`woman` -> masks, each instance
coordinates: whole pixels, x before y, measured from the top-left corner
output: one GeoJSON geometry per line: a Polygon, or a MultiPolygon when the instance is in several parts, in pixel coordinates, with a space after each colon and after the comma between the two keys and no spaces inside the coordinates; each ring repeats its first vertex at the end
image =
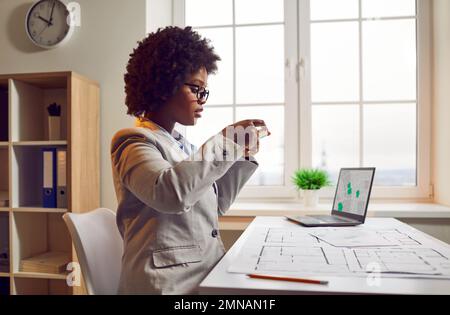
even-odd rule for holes
{"type": "Polygon", "coordinates": [[[137,127],[124,129],[116,133],[112,141],[111,153],[114,183],[118,201],[117,224],[124,241],[124,249],[119,294],[194,294],[199,284],[225,252],[218,230],[218,216],[226,212],[240,190],[255,171],[258,165],[253,156],[258,150],[258,136],[256,126],[266,126],[261,120],[246,120],[227,127],[211,138],[197,150],[180,134],[174,129],[175,123],[194,126],[200,117],[209,94],[206,88],[208,75],[217,71],[216,61],[220,60],[209,43],[190,28],[167,27],[151,34],[141,42],[130,56],[125,77],[126,104],[129,114],[138,118],[137,127]],[[247,131],[246,137],[234,130],[247,131]]]}

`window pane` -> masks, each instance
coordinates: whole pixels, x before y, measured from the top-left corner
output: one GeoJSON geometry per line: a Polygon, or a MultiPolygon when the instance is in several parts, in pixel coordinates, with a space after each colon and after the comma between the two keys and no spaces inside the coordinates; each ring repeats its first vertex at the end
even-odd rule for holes
{"type": "Polygon", "coordinates": [[[416,1],[414,0],[362,0],[362,14],[364,18],[371,17],[389,17],[412,16],[416,16],[416,1]]]}
{"type": "Polygon", "coordinates": [[[319,168],[327,170],[331,176],[331,180],[336,184],[340,168],[347,167],[358,167],[360,162],[359,159],[359,105],[317,105],[312,107],[312,164],[314,168],[319,168]]]}
{"type": "Polygon", "coordinates": [[[390,105],[364,105],[364,165],[377,167],[376,174],[374,181],[375,185],[386,186],[416,186],[416,104],[394,104],[390,105]]]}
{"type": "Polygon", "coordinates": [[[358,22],[339,22],[337,23],[319,23],[311,25],[311,67],[312,101],[317,102],[357,101],[359,98],[359,47],[358,22]]]}
{"type": "Polygon", "coordinates": [[[197,31],[204,37],[211,40],[211,44],[221,59],[218,63],[218,69],[217,74],[208,76],[208,86],[210,93],[207,103],[209,105],[219,104],[224,105],[233,104],[233,40],[232,27],[227,28],[197,29],[197,31]]]}
{"type": "Polygon", "coordinates": [[[207,140],[211,137],[218,133],[224,128],[229,125],[233,123],[233,110],[231,107],[227,108],[216,108],[205,106],[202,114],[202,118],[197,119],[197,124],[194,126],[190,126],[186,128],[186,136],[188,140],[198,148],[207,140]]]}
{"type": "Polygon", "coordinates": [[[363,75],[364,89],[363,94],[365,100],[379,101],[402,100],[416,100],[416,27],[414,18],[405,20],[373,21],[363,23],[363,75]]]}
{"type": "Polygon", "coordinates": [[[358,18],[359,14],[359,7],[358,0],[311,0],[310,3],[311,16],[311,20],[320,20],[337,19],[341,19],[358,18]]]}
{"type": "Polygon", "coordinates": [[[258,153],[255,157],[259,164],[258,168],[248,182],[248,185],[284,185],[284,141],[285,137],[284,132],[284,106],[266,106],[262,107],[256,106],[250,107],[240,107],[236,108],[236,120],[238,121],[246,119],[263,119],[271,132],[270,136],[260,140],[260,149],[258,153]]]}
{"type": "Polygon", "coordinates": [[[284,22],[284,0],[235,0],[235,8],[236,24],[254,23],[284,22]]]}
{"type": "Polygon", "coordinates": [[[281,24],[273,26],[240,27],[236,28],[236,91],[237,103],[251,104],[254,103],[284,103],[284,28],[281,24]]]}
{"type": "Polygon", "coordinates": [[[232,5],[232,0],[185,0],[185,24],[188,26],[202,26],[225,25],[231,25],[232,23],[233,10],[232,5]]]}

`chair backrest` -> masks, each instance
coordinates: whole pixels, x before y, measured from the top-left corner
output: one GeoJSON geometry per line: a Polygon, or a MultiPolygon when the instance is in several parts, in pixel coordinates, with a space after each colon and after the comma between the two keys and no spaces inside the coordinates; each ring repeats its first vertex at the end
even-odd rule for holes
{"type": "Polygon", "coordinates": [[[116,216],[114,212],[105,208],[100,208],[90,212],[80,214],[70,213],[66,213],[63,217],[71,235],[72,239],[78,258],[88,294],[117,294],[119,284],[121,269],[121,262],[123,250],[123,242],[116,224],[116,216]]]}

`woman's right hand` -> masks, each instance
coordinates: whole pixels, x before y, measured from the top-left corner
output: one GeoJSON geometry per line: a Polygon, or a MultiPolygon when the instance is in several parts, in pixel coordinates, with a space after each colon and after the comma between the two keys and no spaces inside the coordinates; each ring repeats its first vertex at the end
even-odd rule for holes
{"type": "Polygon", "coordinates": [[[268,130],[264,120],[256,119],[249,119],[240,121],[228,126],[222,130],[222,134],[236,143],[240,145],[245,147],[244,156],[255,155],[259,150],[259,136],[257,127],[266,128],[268,137],[271,133],[268,130]]]}

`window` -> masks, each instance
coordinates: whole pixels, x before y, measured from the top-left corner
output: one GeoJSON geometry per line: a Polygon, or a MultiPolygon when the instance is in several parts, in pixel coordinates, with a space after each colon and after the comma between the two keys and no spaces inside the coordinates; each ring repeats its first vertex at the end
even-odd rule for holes
{"type": "MultiPolygon", "coordinates": [[[[306,73],[300,85],[301,91],[307,91],[300,105],[306,107],[305,127],[300,131],[310,137],[306,151],[311,153],[302,160],[302,164],[326,169],[335,183],[340,167],[377,167],[374,183],[374,196],[382,198],[408,197],[406,198],[428,198],[429,182],[429,118],[430,104],[427,78],[428,74],[427,11],[426,1],[404,0],[300,0],[300,43],[306,73]]],[[[327,195],[331,196],[334,190],[328,190],[327,195]]]]}
{"type": "Polygon", "coordinates": [[[296,193],[290,186],[290,176],[297,166],[298,153],[287,154],[289,150],[295,150],[298,142],[298,133],[296,116],[298,86],[295,77],[296,47],[290,43],[296,43],[295,21],[296,3],[291,1],[269,0],[187,0],[179,3],[184,6],[183,25],[190,25],[203,36],[210,39],[221,59],[218,74],[210,76],[208,84],[211,93],[203,116],[194,127],[187,127],[186,135],[194,144],[200,145],[209,137],[228,125],[240,120],[251,118],[264,119],[272,132],[272,136],[261,140],[261,147],[257,157],[260,166],[247,184],[242,195],[250,197],[260,195],[263,188],[270,197],[295,197],[296,193]],[[285,72],[287,55],[292,57],[292,73],[285,72]],[[287,122],[291,122],[293,128],[286,130],[287,122]],[[292,14],[286,14],[289,9],[292,14]]]}
{"type": "MultiPolygon", "coordinates": [[[[209,78],[210,97],[205,114],[196,127],[187,127],[187,138],[198,145],[227,125],[245,118],[263,118],[272,132],[272,137],[264,138],[257,158],[261,166],[246,186],[240,197],[299,198],[290,179],[296,168],[303,167],[319,167],[327,170],[335,183],[340,167],[371,166],[377,167],[373,193],[374,198],[428,198],[429,168],[429,119],[430,105],[427,79],[429,75],[428,1],[416,0],[186,0],[175,0],[175,25],[189,25],[211,41],[221,58],[218,74],[209,78]]],[[[323,196],[332,197],[334,188],[323,190],[323,196]]]]}

